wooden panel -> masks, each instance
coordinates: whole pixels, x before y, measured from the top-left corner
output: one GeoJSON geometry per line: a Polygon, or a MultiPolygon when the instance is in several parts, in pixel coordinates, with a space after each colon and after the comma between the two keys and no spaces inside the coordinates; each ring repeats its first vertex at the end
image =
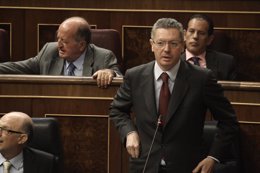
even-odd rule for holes
{"type": "MultiPolygon", "coordinates": [[[[0,23],[0,29],[4,29],[7,33],[6,45],[0,45],[1,46],[3,46],[6,51],[5,57],[1,57],[0,58],[1,58],[0,61],[1,62],[3,62],[10,61],[12,56],[12,49],[11,51],[12,45],[12,27],[11,23],[0,23]]],[[[2,55],[1,53],[0,55],[2,55]]]]}
{"type": "Polygon", "coordinates": [[[107,172],[108,165],[109,145],[108,146],[110,136],[109,135],[109,123],[108,116],[95,115],[70,115],[66,114],[64,115],[50,114],[46,114],[47,117],[53,117],[57,118],[61,125],[61,136],[63,144],[64,158],[64,173],[69,173],[74,172],[81,173],[88,172],[103,173],[107,172]]]}
{"type": "Polygon", "coordinates": [[[19,111],[29,114],[27,115],[32,115],[31,105],[31,99],[25,98],[16,98],[15,96],[9,95],[11,96],[6,96],[0,95],[0,113],[4,114],[9,112],[12,111],[19,111]]]}
{"type": "MultiPolygon", "coordinates": [[[[11,50],[12,50],[11,55],[11,60],[14,61],[21,60],[25,58],[24,54],[25,52],[25,34],[26,36],[25,28],[24,15],[25,11],[21,10],[15,10],[5,9],[1,9],[0,12],[0,23],[7,23],[11,25],[11,30],[10,35],[11,33],[11,38],[10,40],[12,45],[11,50]]],[[[31,35],[29,34],[29,36],[33,36],[31,35]]]]}
{"type": "Polygon", "coordinates": [[[0,5],[10,6],[27,7],[61,7],[65,8],[69,7],[74,8],[101,8],[105,9],[109,8],[116,9],[132,9],[136,10],[141,9],[170,10],[177,10],[181,9],[192,10],[210,10],[208,9],[221,11],[230,10],[234,10],[259,11],[259,0],[249,0],[245,1],[241,0],[192,0],[194,1],[186,0],[181,1],[177,0],[163,0],[165,1],[157,0],[144,0],[140,1],[124,0],[125,1],[120,0],[102,1],[90,0],[86,1],[76,0],[70,1],[72,0],[64,0],[60,1],[56,0],[28,0],[24,2],[15,0],[11,1],[0,1],[0,5]]]}

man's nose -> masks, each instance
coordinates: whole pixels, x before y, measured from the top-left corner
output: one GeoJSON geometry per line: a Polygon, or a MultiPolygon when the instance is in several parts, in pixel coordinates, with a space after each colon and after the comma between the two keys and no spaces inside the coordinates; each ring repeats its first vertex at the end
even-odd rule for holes
{"type": "Polygon", "coordinates": [[[196,38],[198,38],[198,32],[197,31],[193,33],[193,37],[196,38]]]}
{"type": "Polygon", "coordinates": [[[168,51],[172,48],[171,47],[170,43],[165,43],[164,50],[164,51],[168,51]]]}

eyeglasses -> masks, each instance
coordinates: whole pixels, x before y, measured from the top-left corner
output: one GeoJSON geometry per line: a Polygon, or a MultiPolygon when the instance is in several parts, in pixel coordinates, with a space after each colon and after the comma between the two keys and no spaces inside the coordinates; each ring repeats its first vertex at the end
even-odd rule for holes
{"type": "Polygon", "coordinates": [[[4,132],[4,131],[8,134],[12,133],[19,134],[25,134],[23,132],[11,130],[4,127],[1,127],[0,125],[0,133],[4,132]]]}
{"type": "Polygon", "coordinates": [[[159,48],[164,48],[167,44],[172,48],[177,48],[179,46],[180,42],[181,41],[168,41],[170,42],[164,41],[153,41],[154,44],[159,48]]]}

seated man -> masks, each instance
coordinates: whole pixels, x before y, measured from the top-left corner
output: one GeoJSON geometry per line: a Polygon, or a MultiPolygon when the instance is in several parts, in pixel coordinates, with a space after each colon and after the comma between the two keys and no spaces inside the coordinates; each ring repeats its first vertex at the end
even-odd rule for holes
{"type": "Polygon", "coordinates": [[[23,61],[13,62],[8,62],[0,64],[0,73],[5,74],[31,74],[54,75],[86,76],[91,76],[95,79],[97,79],[97,85],[100,87],[107,87],[115,76],[121,76],[118,66],[116,58],[112,51],[95,46],[94,44],[90,44],[91,38],[90,26],[86,20],[80,17],[72,17],[65,20],[59,27],[57,34],[57,42],[47,43],[41,50],[38,55],[29,59],[23,61]]]}
{"type": "Polygon", "coordinates": [[[208,16],[203,15],[199,14],[195,14],[189,19],[187,29],[185,33],[185,38],[186,50],[184,54],[182,55],[182,59],[186,60],[196,65],[198,65],[204,68],[207,68],[212,70],[215,76],[219,80],[235,80],[236,76],[236,69],[235,61],[233,56],[212,50],[207,49],[207,46],[209,46],[213,40],[214,37],[213,32],[214,27],[213,22],[208,16]]]}
{"type": "Polygon", "coordinates": [[[0,173],[2,169],[4,173],[10,171],[10,173],[16,172],[19,173],[27,173],[31,172],[36,173],[54,173],[55,164],[54,155],[38,150],[27,147],[26,145],[32,137],[33,131],[33,123],[31,119],[28,115],[21,112],[11,112],[4,115],[0,120],[0,173]]]}

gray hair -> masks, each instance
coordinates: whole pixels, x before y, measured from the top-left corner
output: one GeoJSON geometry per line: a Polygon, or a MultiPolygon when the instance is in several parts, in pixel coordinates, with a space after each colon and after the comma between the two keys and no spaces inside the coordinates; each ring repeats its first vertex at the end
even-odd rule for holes
{"type": "Polygon", "coordinates": [[[168,29],[172,28],[176,28],[180,33],[181,41],[185,40],[184,39],[184,32],[183,25],[179,22],[176,20],[172,18],[161,18],[157,20],[153,26],[151,32],[151,39],[153,39],[155,35],[155,31],[160,28],[168,29]]]}

